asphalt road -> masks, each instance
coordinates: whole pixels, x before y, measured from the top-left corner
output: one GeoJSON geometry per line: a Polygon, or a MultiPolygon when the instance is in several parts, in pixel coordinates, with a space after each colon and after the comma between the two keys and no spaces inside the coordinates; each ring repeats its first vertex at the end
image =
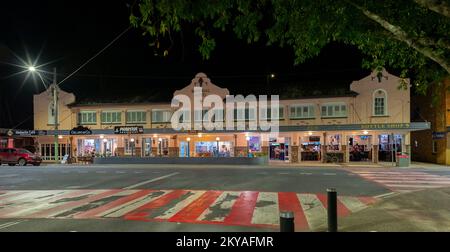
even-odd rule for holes
{"type": "Polygon", "coordinates": [[[392,189],[373,179],[366,178],[374,171],[399,172],[398,179],[403,179],[402,173],[413,178],[412,182],[418,176],[431,179],[431,183],[435,183],[435,179],[447,181],[450,176],[450,170],[437,170],[415,169],[412,173],[407,170],[398,169],[327,167],[296,167],[214,166],[160,165],[133,165],[43,166],[11,167],[3,165],[0,169],[0,202],[3,193],[19,191],[23,196],[12,197],[11,202],[5,201],[0,204],[0,231],[59,231],[66,232],[79,231],[202,231],[277,231],[276,225],[253,225],[253,223],[270,223],[278,218],[278,206],[282,208],[282,197],[285,201],[284,206],[290,208],[291,196],[296,195],[294,201],[303,208],[304,221],[298,220],[300,225],[309,225],[310,230],[326,222],[326,204],[323,197],[328,187],[336,188],[342,201],[351,213],[355,209],[366,199],[391,193],[392,189]],[[107,218],[95,216],[91,213],[100,207],[112,208],[117,201],[132,202],[131,197],[147,190],[155,192],[159,201],[166,201],[165,206],[156,211],[151,203],[152,199],[146,199],[143,212],[123,215],[119,218],[107,218]],[[49,207],[48,217],[38,217],[31,215],[19,218],[14,217],[15,212],[42,211],[46,212],[49,207]],[[150,212],[160,220],[154,221],[140,218],[141,214],[150,212]],[[204,215],[205,211],[215,218],[219,218],[223,225],[219,225],[215,222],[207,223],[209,217],[204,215]],[[82,196],[58,199],[58,193],[63,192],[69,194],[79,194],[82,196]],[[183,213],[182,219],[175,214],[186,207],[191,210],[183,213]],[[187,221],[198,209],[202,210],[195,217],[197,221],[187,221]],[[85,215],[91,211],[89,218],[76,218],[77,215],[85,215]],[[226,209],[231,216],[220,218],[226,209]],[[95,192],[85,197],[80,192],[95,192]],[[233,213],[234,205],[238,205],[238,213],[233,213]],[[242,218],[250,218],[242,225],[242,218]],[[119,190],[121,195],[117,196],[115,190],[119,190]],[[310,213],[305,210],[311,207],[310,213]],[[53,200],[45,200],[48,196],[53,200]],[[219,202],[223,194],[224,198],[219,202]]]}
{"type": "Polygon", "coordinates": [[[297,168],[275,167],[268,168],[240,167],[236,168],[230,167],[187,166],[165,165],[152,166],[132,165],[120,165],[116,166],[68,166],[17,167],[1,166],[0,173],[0,190],[44,190],[67,189],[104,189],[123,188],[150,189],[174,189],[207,190],[248,191],[276,192],[325,193],[327,188],[331,187],[336,188],[339,194],[353,196],[376,196],[390,191],[373,182],[364,179],[344,169],[313,167],[315,168],[297,168]]]}

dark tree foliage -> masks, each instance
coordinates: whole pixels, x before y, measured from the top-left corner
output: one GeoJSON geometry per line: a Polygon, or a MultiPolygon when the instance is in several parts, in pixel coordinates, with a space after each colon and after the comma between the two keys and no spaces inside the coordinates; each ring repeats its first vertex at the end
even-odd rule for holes
{"type": "Polygon", "coordinates": [[[214,30],[223,31],[231,31],[239,38],[251,43],[262,41],[268,44],[292,48],[295,55],[295,64],[299,64],[310,58],[318,55],[324,46],[333,41],[354,45],[364,53],[363,67],[373,69],[388,67],[401,70],[401,77],[414,77],[416,90],[424,93],[430,83],[439,81],[450,73],[450,0],[270,0],[137,0],[131,7],[130,21],[133,26],[143,29],[143,35],[149,38],[151,46],[161,49],[167,56],[173,44],[172,36],[187,27],[194,27],[196,35],[200,38],[199,51],[204,59],[208,59],[217,44],[213,35],[214,30]]]}

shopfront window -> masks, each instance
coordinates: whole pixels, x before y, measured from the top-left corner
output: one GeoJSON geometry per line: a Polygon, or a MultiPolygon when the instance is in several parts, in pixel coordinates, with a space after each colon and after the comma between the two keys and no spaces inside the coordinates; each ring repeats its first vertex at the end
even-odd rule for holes
{"type": "Polygon", "coordinates": [[[169,139],[165,138],[159,138],[157,141],[157,154],[160,156],[168,156],[169,154],[169,139]]]}
{"type": "Polygon", "coordinates": [[[77,156],[94,156],[100,153],[101,146],[100,139],[78,139],[77,144],[77,156]]]}
{"type": "Polygon", "coordinates": [[[371,142],[372,136],[368,135],[357,135],[353,136],[350,136],[348,140],[349,154],[349,160],[352,161],[369,161],[372,157],[372,147],[371,142]]]}
{"type": "Polygon", "coordinates": [[[250,136],[249,139],[248,143],[249,145],[249,150],[252,152],[260,152],[261,150],[261,138],[258,136],[250,136]]]}
{"type": "Polygon", "coordinates": [[[319,161],[320,159],[321,146],[321,142],[320,136],[316,136],[310,135],[312,136],[308,136],[300,137],[301,151],[301,160],[304,161],[319,161]]]}
{"type": "Polygon", "coordinates": [[[341,151],[341,135],[339,134],[330,134],[332,135],[328,135],[326,141],[327,147],[327,151],[333,152],[334,151],[341,151]]]}
{"type": "Polygon", "coordinates": [[[198,157],[228,157],[233,156],[232,146],[232,142],[224,141],[215,142],[211,141],[208,141],[204,142],[196,142],[195,145],[195,156],[198,157]]]}
{"type": "Polygon", "coordinates": [[[396,134],[382,134],[380,135],[379,136],[379,161],[382,161],[391,162],[396,160],[396,153],[398,152],[402,152],[402,135],[396,134]]]}

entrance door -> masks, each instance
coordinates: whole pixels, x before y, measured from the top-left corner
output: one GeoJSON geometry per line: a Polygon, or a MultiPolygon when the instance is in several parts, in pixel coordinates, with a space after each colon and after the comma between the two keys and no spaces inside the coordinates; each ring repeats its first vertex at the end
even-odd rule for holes
{"type": "Polygon", "coordinates": [[[186,141],[181,141],[180,143],[180,147],[179,156],[182,157],[189,157],[188,152],[189,150],[188,146],[188,142],[186,141]]]}
{"type": "Polygon", "coordinates": [[[151,156],[152,150],[152,139],[150,138],[143,138],[142,141],[142,148],[143,156],[151,156]]]}
{"type": "Polygon", "coordinates": [[[278,139],[274,138],[272,138],[268,140],[270,141],[269,142],[270,160],[280,160],[284,161],[286,159],[286,155],[289,154],[288,150],[289,144],[287,143],[282,143],[278,142],[278,139]]]}
{"type": "Polygon", "coordinates": [[[397,135],[387,134],[382,134],[384,135],[379,135],[379,161],[390,162],[395,162],[396,160],[396,153],[398,152],[402,152],[402,135],[396,134],[397,135]]]}
{"type": "Polygon", "coordinates": [[[349,159],[349,161],[368,161],[372,160],[372,136],[368,135],[354,135],[348,137],[349,159]]]}

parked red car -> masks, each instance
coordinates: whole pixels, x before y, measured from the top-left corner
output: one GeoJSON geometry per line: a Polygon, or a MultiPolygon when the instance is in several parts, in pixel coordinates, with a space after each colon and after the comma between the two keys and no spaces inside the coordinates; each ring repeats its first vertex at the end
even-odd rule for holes
{"type": "Polygon", "coordinates": [[[1,148],[0,151],[0,165],[3,164],[7,164],[11,166],[13,166],[17,164],[21,166],[24,166],[28,164],[31,164],[35,166],[39,166],[41,164],[42,160],[40,156],[33,153],[25,149],[19,148],[1,148]]]}

